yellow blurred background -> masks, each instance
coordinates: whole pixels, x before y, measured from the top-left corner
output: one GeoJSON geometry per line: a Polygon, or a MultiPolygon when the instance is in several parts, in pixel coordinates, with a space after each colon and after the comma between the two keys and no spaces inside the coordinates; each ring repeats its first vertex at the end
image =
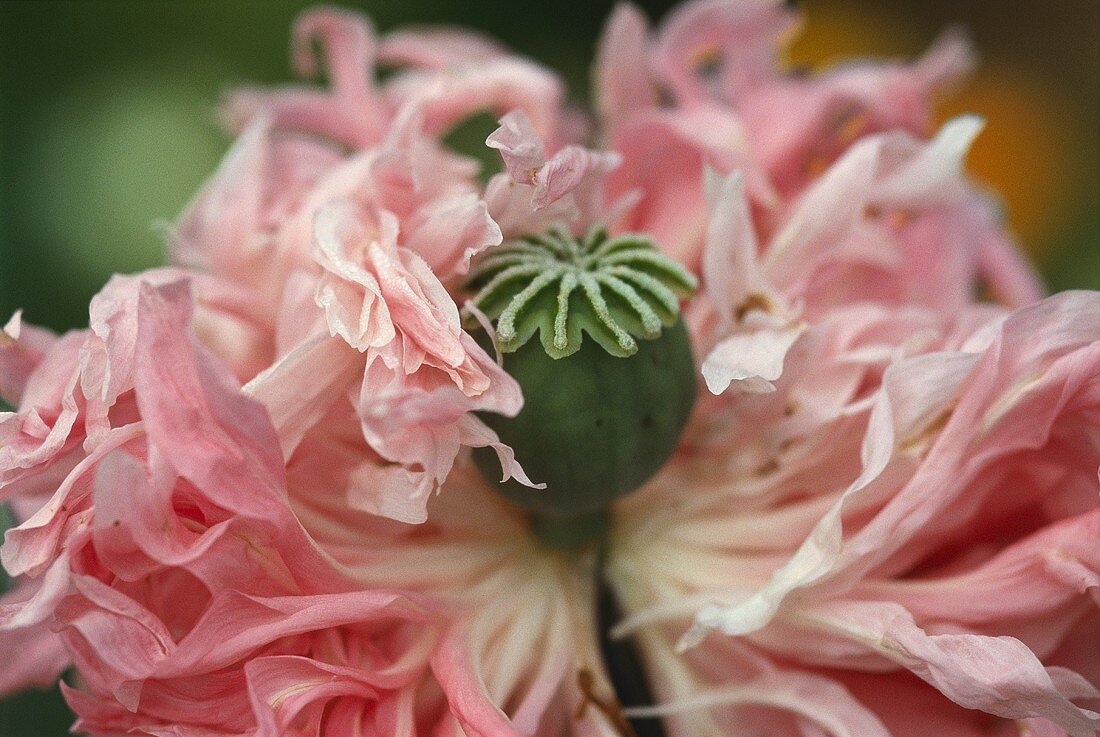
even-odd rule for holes
{"type": "MultiPolygon", "coordinates": [[[[941,120],[967,111],[984,115],[987,125],[968,157],[969,168],[1003,197],[1008,218],[1026,248],[1040,261],[1057,262],[1060,249],[1078,250],[1082,267],[1100,268],[1098,180],[1100,176],[1100,123],[1098,119],[1100,75],[1100,3],[1093,0],[1060,0],[1056,2],[861,2],[857,0],[809,0],[802,4],[806,20],[803,31],[789,49],[790,61],[819,67],[855,56],[913,57],[924,48],[940,27],[960,24],[973,39],[981,60],[976,72],[940,105],[941,120]],[[1079,237],[1091,243],[1091,252],[1071,242],[1079,237]]],[[[1093,270],[1091,286],[1099,286],[1093,270]]]]}

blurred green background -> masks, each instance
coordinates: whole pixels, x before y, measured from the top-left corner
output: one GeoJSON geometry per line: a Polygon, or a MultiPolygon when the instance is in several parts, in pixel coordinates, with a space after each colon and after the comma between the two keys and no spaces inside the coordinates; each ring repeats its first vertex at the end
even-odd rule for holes
{"type": "MultiPolygon", "coordinates": [[[[214,121],[213,109],[222,91],[242,82],[270,84],[289,81],[288,34],[294,16],[312,3],[299,0],[260,0],[164,2],[121,0],[72,2],[0,0],[0,322],[21,306],[29,320],[61,330],[86,324],[86,303],[112,273],[134,271],[162,263],[164,247],[155,224],[172,220],[217,162],[229,143],[214,121]]],[[[1055,290],[1076,287],[1100,288],[1100,3],[1095,0],[925,0],[803,0],[806,28],[788,53],[792,61],[817,65],[853,55],[914,56],[926,47],[941,28],[958,22],[969,30],[983,58],[979,72],[942,108],[945,116],[968,110],[987,116],[988,126],[970,156],[970,167],[1004,195],[1009,220],[1055,290]]],[[[409,23],[456,23],[480,28],[563,73],[576,99],[587,96],[588,71],[596,39],[612,3],[572,0],[539,3],[503,1],[371,0],[340,4],[365,9],[382,30],[409,23]]],[[[64,734],[71,719],[56,693],[37,693],[0,703],[0,737],[48,737],[64,734]]],[[[656,19],[674,2],[638,2],[656,19]]]]}

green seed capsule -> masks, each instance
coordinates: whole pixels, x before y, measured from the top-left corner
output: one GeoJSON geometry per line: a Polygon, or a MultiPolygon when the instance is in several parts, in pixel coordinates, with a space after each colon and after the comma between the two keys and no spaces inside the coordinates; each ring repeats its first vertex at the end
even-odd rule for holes
{"type": "MultiPolygon", "coordinates": [[[[639,487],[662,467],[674,451],[694,402],[697,387],[689,338],[681,320],[657,338],[640,342],[636,353],[629,358],[614,357],[592,340],[567,358],[553,359],[533,340],[505,358],[504,367],[522,386],[526,403],[516,418],[487,414],[482,417],[515,452],[530,479],[547,483],[546,490],[532,489],[510,480],[498,487],[507,498],[541,515],[568,516],[594,512],[639,487]]],[[[486,478],[499,478],[499,464],[494,453],[479,453],[474,457],[486,478]]]]}
{"type": "MultiPolygon", "coordinates": [[[[585,539],[577,530],[597,527],[607,504],[641,486],[668,460],[690,415],[696,392],[696,372],[689,338],[679,314],[679,301],[693,292],[696,280],[690,273],[660,253],[648,239],[633,234],[612,238],[597,230],[581,241],[558,229],[490,249],[475,262],[467,285],[474,305],[494,324],[496,346],[504,353],[504,367],[521,385],[526,403],[514,419],[490,414],[482,417],[511,448],[531,479],[547,483],[546,490],[533,490],[512,481],[498,486],[506,497],[537,514],[536,528],[556,537],[585,539]]],[[[486,478],[495,481],[499,468],[492,454],[478,451],[474,457],[486,478]]],[[[490,337],[482,332],[481,339],[487,347],[490,337]]]]}

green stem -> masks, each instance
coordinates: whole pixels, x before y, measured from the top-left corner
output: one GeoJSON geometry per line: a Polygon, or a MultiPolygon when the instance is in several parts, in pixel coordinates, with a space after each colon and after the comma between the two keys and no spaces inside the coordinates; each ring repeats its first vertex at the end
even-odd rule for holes
{"type": "Polygon", "coordinates": [[[594,511],[569,516],[538,514],[534,515],[532,521],[534,533],[543,544],[550,548],[560,550],[577,550],[604,536],[610,527],[610,516],[605,508],[594,511]]]}

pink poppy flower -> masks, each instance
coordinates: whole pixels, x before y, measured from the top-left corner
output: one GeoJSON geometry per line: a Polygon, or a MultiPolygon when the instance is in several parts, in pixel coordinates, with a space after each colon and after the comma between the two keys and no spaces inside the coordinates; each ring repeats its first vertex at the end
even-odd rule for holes
{"type": "Polygon", "coordinates": [[[89,305],[89,328],[57,336],[11,318],[0,339],[0,459],[0,497],[16,515],[0,555],[16,586],[0,599],[0,646],[12,654],[0,672],[0,691],[50,683],[69,666],[77,675],[61,688],[86,734],[214,737],[301,735],[629,737],[636,734],[870,737],[1092,735],[1100,728],[1100,294],[1075,291],[1046,297],[962,163],[982,121],[965,116],[928,131],[930,94],[969,63],[965,46],[952,35],[914,66],[853,65],[818,77],[789,76],[774,61],[794,17],[778,0],[698,0],[677,9],[652,37],[639,11],[620,5],[600,47],[595,148],[585,146],[554,74],[473,33],[423,28],[377,37],[364,18],[328,8],[304,14],[294,32],[294,65],[307,78],[323,68],[331,85],[233,93],[225,113],[239,140],[170,233],[173,266],[111,280],[89,305]],[[486,145],[501,152],[502,168],[482,187],[474,164],[442,142],[449,127],[483,108],[501,115],[486,145]]]}

